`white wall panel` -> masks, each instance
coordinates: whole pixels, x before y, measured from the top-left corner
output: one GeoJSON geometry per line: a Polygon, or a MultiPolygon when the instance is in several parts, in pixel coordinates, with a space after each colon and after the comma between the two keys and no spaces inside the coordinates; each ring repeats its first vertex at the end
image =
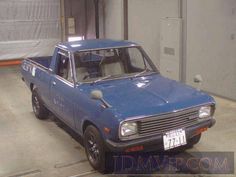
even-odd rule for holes
{"type": "Polygon", "coordinates": [[[21,58],[31,56],[36,56],[51,55],[53,51],[54,45],[60,41],[60,0],[1,0],[0,3],[0,60],[4,59],[8,59],[21,58]]]}
{"type": "Polygon", "coordinates": [[[123,39],[124,34],[123,23],[123,0],[104,0],[104,18],[105,22],[104,23],[105,27],[104,30],[104,34],[106,38],[117,39],[123,39]]]}
{"type": "Polygon", "coordinates": [[[179,0],[129,0],[129,39],[137,42],[142,44],[144,48],[152,59],[155,64],[159,66],[160,62],[160,39],[161,23],[161,19],[165,17],[179,17],[179,0]]]}
{"type": "Polygon", "coordinates": [[[160,44],[161,42],[160,49],[161,56],[160,59],[160,70],[163,75],[171,79],[178,80],[179,82],[180,78],[180,69],[181,57],[182,49],[181,45],[182,39],[182,19],[178,18],[163,18],[161,21],[161,35],[160,44]]]}
{"type": "Polygon", "coordinates": [[[216,94],[236,100],[236,0],[188,0],[187,3],[187,52],[187,83],[194,86],[193,79],[196,74],[202,74],[203,80],[202,89],[216,94]]]}

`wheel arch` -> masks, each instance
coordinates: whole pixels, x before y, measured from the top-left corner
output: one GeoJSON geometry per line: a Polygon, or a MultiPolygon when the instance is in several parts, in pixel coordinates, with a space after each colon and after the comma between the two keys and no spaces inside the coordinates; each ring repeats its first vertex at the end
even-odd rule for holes
{"type": "Polygon", "coordinates": [[[97,129],[100,133],[100,130],[93,122],[89,120],[85,120],[83,123],[82,128],[82,133],[84,134],[85,131],[88,126],[91,125],[95,127],[96,129],[97,127],[97,129]]]}
{"type": "Polygon", "coordinates": [[[35,86],[34,83],[30,83],[30,88],[31,92],[32,92],[35,86]]]}

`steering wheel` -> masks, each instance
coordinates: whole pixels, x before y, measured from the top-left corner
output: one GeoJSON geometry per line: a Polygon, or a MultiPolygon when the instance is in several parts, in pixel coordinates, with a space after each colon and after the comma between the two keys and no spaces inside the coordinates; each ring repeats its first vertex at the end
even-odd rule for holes
{"type": "Polygon", "coordinates": [[[83,78],[83,80],[85,80],[91,77],[89,76],[91,75],[85,75],[83,78]]]}

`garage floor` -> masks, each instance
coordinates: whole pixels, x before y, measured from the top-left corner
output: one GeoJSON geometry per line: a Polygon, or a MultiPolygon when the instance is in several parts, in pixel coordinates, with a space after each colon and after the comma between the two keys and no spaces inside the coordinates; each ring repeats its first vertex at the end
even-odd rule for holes
{"type": "MultiPolygon", "coordinates": [[[[36,119],[32,111],[31,104],[31,93],[22,81],[20,76],[19,67],[6,67],[0,69],[0,152],[0,176],[25,176],[29,177],[34,176],[52,177],[81,176],[100,176],[102,175],[92,170],[86,159],[83,147],[62,129],[58,127],[56,123],[52,120],[42,121],[36,119]]],[[[219,98],[216,98],[217,104],[217,108],[216,115],[217,123],[215,127],[202,136],[201,142],[188,152],[195,151],[236,151],[236,103],[234,102],[219,98]]]]}

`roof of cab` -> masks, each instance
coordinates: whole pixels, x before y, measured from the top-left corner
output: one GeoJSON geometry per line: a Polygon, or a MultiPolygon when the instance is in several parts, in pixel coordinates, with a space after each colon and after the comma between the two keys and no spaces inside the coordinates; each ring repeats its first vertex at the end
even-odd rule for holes
{"type": "Polygon", "coordinates": [[[64,49],[72,52],[81,51],[91,50],[102,49],[112,48],[125,47],[139,46],[138,44],[130,41],[119,40],[103,39],[92,39],[88,40],[84,40],[72,42],[67,42],[59,43],[57,46],[64,49]]]}

